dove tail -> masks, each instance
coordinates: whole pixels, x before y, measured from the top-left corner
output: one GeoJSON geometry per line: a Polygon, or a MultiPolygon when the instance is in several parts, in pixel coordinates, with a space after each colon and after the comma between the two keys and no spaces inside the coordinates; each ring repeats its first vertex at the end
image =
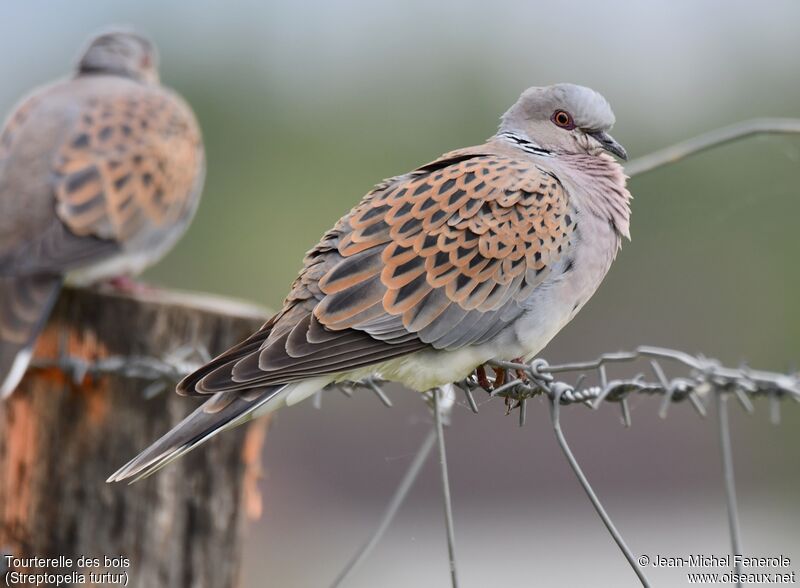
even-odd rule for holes
{"type": "Polygon", "coordinates": [[[62,277],[49,275],[32,275],[28,276],[0,276],[0,399],[7,397],[14,391],[25,373],[31,358],[35,341],[45,325],[62,285],[62,277]]]}
{"type": "Polygon", "coordinates": [[[250,390],[244,395],[238,392],[221,392],[214,395],[158,440],[109,477],[106,482],[117,482],[132,478],[131,483],[138,481],[151,475],[173,461],[204,443],[217,434],[225,430],[233,428],[282,405],[282,400],[293,385],[281,385],[255,390],[250,390]]]}

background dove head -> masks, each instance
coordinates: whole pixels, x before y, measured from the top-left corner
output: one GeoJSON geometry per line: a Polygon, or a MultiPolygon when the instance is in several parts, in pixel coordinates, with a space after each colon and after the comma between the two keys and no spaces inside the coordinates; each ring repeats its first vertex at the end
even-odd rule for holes
{"type": "Polygon", "coordinates": [[[607,151],[627,160],[626,150],[607,133],[616,120],[608,102],[601,94],[587,87],[572,84],[562,83],[544,87],[532,87],[524,91],[518,100],[502,117],[500,132],[512,133],[530,141],[547,150],[564,154],[597,154],[607,151]]]}
{"type": "Polygon", "coordinates": [[[78,63],[78,74],[100,74],[124,76],[146,83],[157,83],[159,79],[158,72],[158,58],[157,51],[153,43],[144,37],[131,31],[119,30],[115,30],[102,33],[93,38],[81,56],[78,63]]]}

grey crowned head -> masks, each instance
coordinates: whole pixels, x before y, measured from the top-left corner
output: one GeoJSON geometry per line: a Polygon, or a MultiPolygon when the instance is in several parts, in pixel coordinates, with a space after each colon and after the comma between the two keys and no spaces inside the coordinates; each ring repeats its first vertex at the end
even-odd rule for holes
{"type": "Polygon", "coordinates": [[[77,69],[79,75],[117,75],[131,78],[146,83],[155,83],[159,82],[158,65],[158,56],[156,47],[150,40],[134,32],[127,30],[118,29],[102,33],[96,36],[91,40],[79,59],[77,69]]]}
{"type": "Polygon", "coordinates": [[[500,132],[509,132],[528,140],[547,150],[564,154],[599,153],[607,151],[623,159],[627,159],[626,150],[608,134],[616,119],[608,102],[601,94],[587,87],[564,83],[543,87],[532,87],[523,92],[519,99],[502,117],[500,132]]]}

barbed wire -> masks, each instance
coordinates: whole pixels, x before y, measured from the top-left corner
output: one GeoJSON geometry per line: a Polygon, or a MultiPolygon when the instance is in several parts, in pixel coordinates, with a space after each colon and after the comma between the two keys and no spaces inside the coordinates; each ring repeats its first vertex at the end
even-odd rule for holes
{"type": "MultiPolygon", "coordinates": [[[[734,397],[748,414],[754,412],[753,399],[769,398],[771,422],[779,424],[781,400],[791,399],[800,403],[800,373],[786,373],[752,369],[748,366],[729,367],[712,358],[661,347],[639,346],[633,350],[603,354],[589,361],[553,364],[540,357],[529,363],[497,361],[490,364],[493,376],[481,368],[468,378],[424,395],[434,415],[435,426],[425,439],[373,533],[331,585],[336,587],[341,585],[379,542],[411,489],[436,442],[440,459],[452,586],[458,586],[454,528],[442,426],[449,425],[457,387],[464,394],[466,407],[476,414],[480,410],[475,393],[484,393],[489,398],[504,398],[507,413],[518,409],[520,426],[525,426],[528,400],[542,395],[549,400],[553,429],[560,448],[599,516],[643,586],[651,585],[594,491],[571,450],[561,427],[561,406],[582,404],[596,410],[604,403],[619,403],[624,426],[632,425],[628,399],[634,395],[662,396],[658,416],[666,418],[670,404],[688,401],[702,418],[707,417],[709,397],[716,400],[732,553],[741,554],[741,543],[727,407],[728,398],[734,397]],[[629,377],[608,378],[609,365],[647,361],[651,374],[639,373],[629,377]],[[663,364],[681,367],[684,373],[669,378],[663,364]],[[568,374],[576,375],[572,384],[561,377],[568,374]],[[584,385],[594,375],[598,384],[584,385]]],[[[62,353],[54,359],[38,359],[31,365],[36,368],[57,368],[79,383],[89,376],[115,375],[147,381],[143,394],[151,397],[200,367],[211,357],[201,346],[182,346],[162,358],[143,356],[110,356],[92,361],[62,353]]],[[[383,386],[389,382],[378,375],[329,385],[314,397],[314,406],[321,407],[322,391],[338,390],[350,398],[358,390],[370,390],[387,408],[394,405],[383,386]]]]}
{"type": "MultiPolygon", "coordinates": [[[[560,393],[562,404],[582,403],[596,409],[603,401],[626,403],[627,397],[634,393],[665,396],[658,415],[664,417],[670,404],[688,399],[701,416],[706,416],[706,408],[700,399],[712,391],[732,393],[749,414],[754,410],[751,397],[768,396],[774,401],[786,397],[800,402],[800,373],[784,373],[752,369],[748,366],[725,367],[718,361],[702,355],[694,356],[683,351],[653,346],[640,346],[632,351],[605,353],[591,361],[551,364],[540,357],[529,364],[499,361],[490,364],[499,370],[514,371],[518,377],[494,387],[495,377],[487,376],[490,387],[480,385],[477,374],[454,384],[465,393],[468,405],[475,414],[479,410],[472,391],[481,388],[491,397],[500,397],[518,402],[513,408],[521,408],[525,401],[540,395],[553,396],[556,392],[560,393]],[[630,378],[608,380],[606,365],[636,361],[643,358],[649,358],[655,380],[647,380],[642,372],[630,378]],[[670,360],[692,369],[689,375],[668,379],[658,360],[670,360]],[[555,375],[566,372],[580,372],[581,376],[574,385],[555,379],[555,375]],[[587,372],[596,370],[601,384],[592,386],[581,386],[587,372]]],[[[154,388],[147,395],[157,393],[198,369],[210,360],[210,354],[201,345],[181,346],[164,357],[114,355],[94,360],[63,354],[55,358],[35,358],[30,367],[37,369],[59,369],[78,384],[87,376],[113,375],[150,381],[154,388]]],[[[328,385],[327,389],[337,389],[349,397],[357,389],[369,389],[388,407],[393,407],[392,401],[381,386],[389,382],[377,375],[356,381],[349,381],[328,385]]],[[[773,422],[779,422],[778,403],[771,412],[773,422]]],[[[623,420],[630,425],[629,415],[623,420]]]]}
{"type": "Polygon", "coordinates": [[[162,358],[150,356],[131,356],[115,355],[89,360],[79,356],[70,355],[66,352],[67,346],[62,337],[57,356],[53,358],[35,357],[29,366],[34,369],[56,369],[69,376],[73,383],[79,385],[88,377],[115,375],[127,378],[138,379],[149,382],[143,391],[145,397],[150,398],[166,390],[170,384],[176,384],[184,377],[195,371],[212,359],[210,353],[202,345],[186,345],[175,349],[162,358]]]}

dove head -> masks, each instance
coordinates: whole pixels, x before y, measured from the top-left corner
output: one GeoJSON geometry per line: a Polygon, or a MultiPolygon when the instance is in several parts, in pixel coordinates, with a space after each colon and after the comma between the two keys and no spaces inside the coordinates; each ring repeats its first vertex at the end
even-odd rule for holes
{"type": "Polygon", "coordinates": [[[532,87],[523,92],[515,104],[503,115],[499,133],[509,133],[549,151],[565,154],[599,153],[607,151],[623,159],[627,159],[626,150],[607,133],[616,121],[610,106],[604,97],[590,88],[572,84],[562,83],[544,87],[532,87]]]}
{"type": "Polygon", "coordinates": [[[93,74],[116,75],[130,78],[147,83],[157,83],[159,79],[158,70],[158,55],[154,44],[144,37],[131,31],[117,30],[103,33],[93,38],[81,56],[77,66],[79,75],[93,74]]]}

